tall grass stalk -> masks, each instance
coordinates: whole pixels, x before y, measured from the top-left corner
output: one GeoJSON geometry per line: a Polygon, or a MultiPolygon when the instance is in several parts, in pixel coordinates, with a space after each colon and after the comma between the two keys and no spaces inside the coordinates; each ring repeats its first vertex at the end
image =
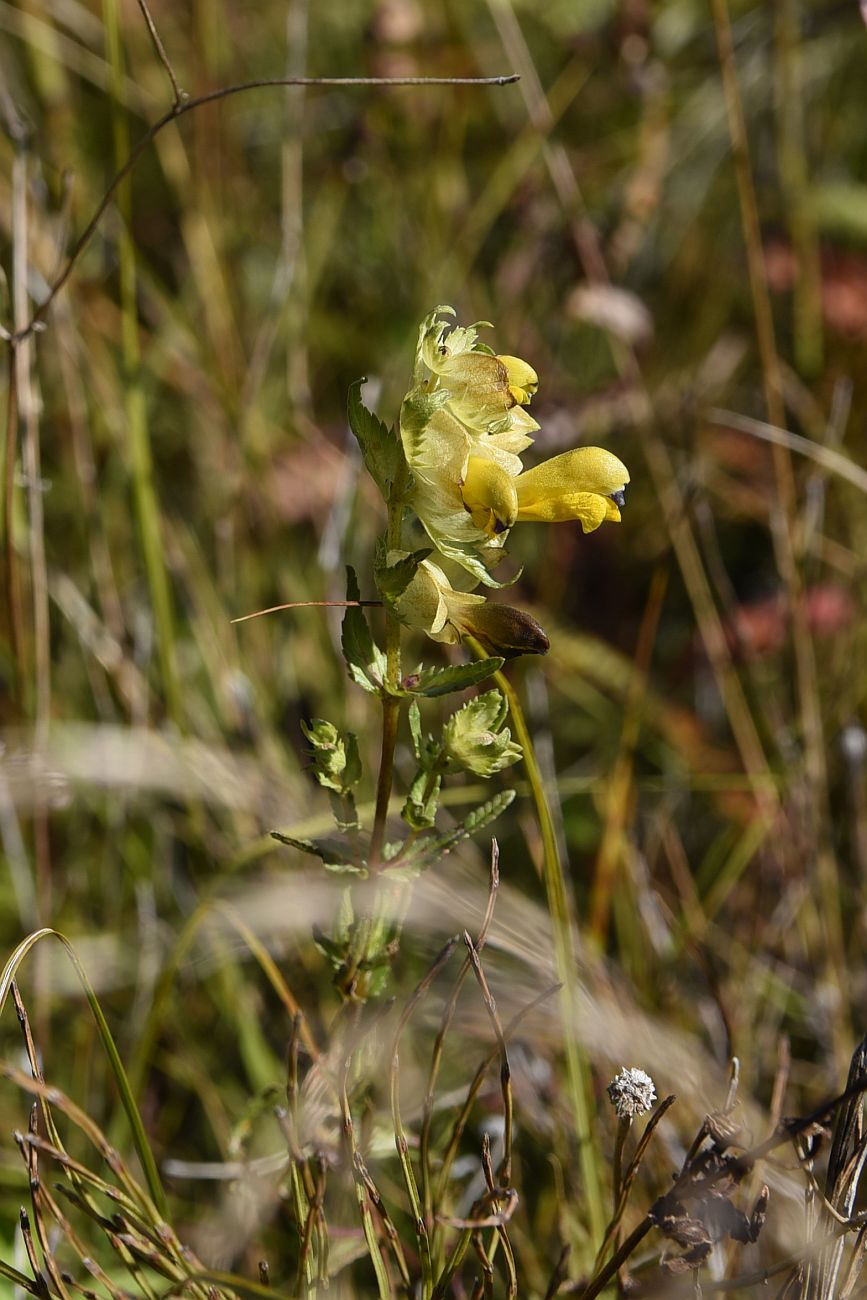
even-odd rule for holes
{"type": "MultiPolygon", "coordinates": [[[[795,481],[790,450],[785,444],[772,443],[778,498],[771,517],[771,530],[777,563],[791,609],[793,650],[804,758],[805,796],[809,803],[816,887],[822,899],[821,922],[814,929],[813,944],[824,951],[829,983],[843,988],[847,978],[842,919],[839,868],[829,835],[830,813],[825,740],[814,645],[807,619],[804,586],[799,565],[795,481]]],[[[762,240],[760,220],[727,0],[711,0],[733,162],[735,171],[768,422],[781,429],[786,423],[782,364],[778,350],[762,240]]],[[[852,1029],[838,1017],[834,1018],[839,1065],[847,1057],[852,1029]]],[[[815,275],[815,251],[809,252],[809,228],[800,223],[800,252],[807,253],[804,276],[815,275]]],[[[786,160],[797,145],[787,137],[786,160]]],[[[803,342],[803,301],[801,297],[801,337],[803,342]]],[[[790,24],[794,19],[791,13],[785,17],[790,24]]]]}
{"type": "MultiPolygon", "coordinates": [[[[574,1120],[582,1190],[591,1242],[599,1242],[605,1227],[605,1209],[598,1147],[593,1122],[593,1086],[588,1061],[579,1037],[581,1019],[580,998],[573,934],[573,921],[564,869],[547,793],[535,750],[532,733],[527,723],[517,691],[505,673],[497,672],[493,678],[507,700],[517,739],[522,748],[525,768],[542,839],[543,853],[542,872],[553,933],[555,973],[562,984],[560,999],[563,1037],[567,1068],[568,1094],[574,1120]]],[[[478,658],[486,653],[478,642],[468,638],[478,658]]]]}
{"type": "MultiPolygon", "coordinates": [[[[131,180],[127,177],[118,185],[117,202],[121,220],[117,234],[120,278],[121,331],[126,432],[131,465],[133,492],[141,547],[153,612],[157,655],[168,715],[181,732],[187,730],[177,667],[173,608],[161,524],[161,513],[155,482],[142,371],[137,302],[136,251],[130,227],[132,216],[131,180]]],[[[128,122],[123,104],[124,63],[121,34],[119,0],[102,0],[112,99],[112,128],[115,164],[119,170],[130,155],[128,122]]]]}

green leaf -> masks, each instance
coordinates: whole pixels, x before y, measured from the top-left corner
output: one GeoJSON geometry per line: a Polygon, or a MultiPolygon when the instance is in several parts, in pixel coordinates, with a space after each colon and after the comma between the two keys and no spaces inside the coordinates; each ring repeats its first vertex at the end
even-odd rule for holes
{"type": "MultiPolygon", "coordinates": [[[[363,610],[355,605],[346,609],[342,625],[341,645],[348,671],[355,682],[369,693],[378,693],[385,678],[386,658],[375,644],[363,610]]],[[[347,565],[347,600],[356,601],[360,599],[360,591],[354,569],[347,565]]]]}
{"type": "Polygon", "coordinates": [[[361,378],[349,386],[347,407],[350,426],[360,446],[365,467],[373,478],[384,498],[388,500],[392,486],[403,458],[403,451],[399,440],[393,429],[388,429],[381,420],[364,406],[361,400],[361,388],[367,379],[361,378]]]}
{"type": "Polygon", "coordinates": [[[361,780],[362,768],[357,738],[354,733],[348,732],[344,738],[345,752],[345,765],[343,781],[345,790],[350,790],[361,780]]]}
{"type": "Polygon", "coordinates": [[[417,774],[413,782],[401,813],[403,820],[415,831],[427,830],[433,827],[439,800],[442,776],[438,774],[432,781],[429,773],[422,768],[417,774]]]}
{"type": "Polygon", "coordinates": [[[419,761],[421,761],[423,742],[423,735],[422,731],[420,710],[416,700],[412,700],[409,706],[408,713],[408,719],[411,736],[415,758],[419,761]]]}
{"type": "Polygon", "coordinates": [[[422,548],[404,557],[393,564],[388,565],[378,555],[374,573],[376,586],[383,597],[393,601],[398,599],[407,588],[417,572],[419,564],[432,554],[432,548],[422,548]]]}
{"type": "Polygon", "coordinates": [[[408,718],[414,754],[421,772],[430,773],[441,762],[442,754],[442,743],[429,733],[424,733],[422,729],[420,712],[417,701],[412,699],[408,711],[408,718]]]}
{"type": "Polygon", "coordinates": [[[342,941],[337,942],[327,936],[318,925],[314,924],[312,928],[312,937],[317,950],[329,961],[335,970],[340,970],[346,962],[346,944],[342,941]]]}
{"type": "Polygon", "coordinates": [[[301,721],[301,728],[306,738],[310,742],[316,779],[325,788],[343,797],[348,796],[361,777],[361,764],[356,736],[351,732],[343,736],[333,724],[323,719],[313,719],[308,723],[301,721]]]}
{"type": "Polygon", "coordinates": [[[367,876],[367,868],[364,862],[358,860],[350,844],[339,837],[322,837],[315,840],[293,836],[277,831],[270,831],[271,837],[283,844],[320,859],[327,870],[339,873],[349,873],[367,876]]]}
{"type": "Polygon", "coordinates": [[[352,900],[352,886],[348,883],[343,890],[341,897],[334,934],[335,940],[346,946],[349,942],[354,924],[354,912],[352,900]]]}
{"type": "Polygon", "coordinates": [[[485,827],[509,807],[515,797],[515,790],[508,789],[497,794],[467,815],[462,824],[446,834],[420,842],[392,868],[384,866],[382,874],[398,880],[411,880],[438,862],[462,842],[485,827]]]}
{"type": "Polygon", "coordinates": [[[434,697],[465,690],[482,682],[501,669],[504,663],[501,657],[492,657],[460,665],[451,666],[441,669],[430,669],[423,673],[409,690],[415,695],[434,697]]]}
{"type": "Polygon", "coordinates": [[[510,730],[503,725],[508,712],[508,705],[499,690],[491,690],[469,701],[448,720],[443,731],[443,747],[451,763],[486,778],[519,760],[524,755],[520,745],[512,741],[510,730]]]}
{"type": "Polygon", "coordinates": [[[339,794],[329,790],[329,798],[331,802],[332,813],[338,830],[342,832],[358,832],[361,828],[354,797],[350,791],[346,791],[339,794]]]}
{"type": "Polygon", "coordinates": [[[470,812],[464,820],[461,828],[465,836],[475,834],[494,820],[512,804],[516,794],[515,790],[508,789],[495,795],[489,800],[470,812]]]}

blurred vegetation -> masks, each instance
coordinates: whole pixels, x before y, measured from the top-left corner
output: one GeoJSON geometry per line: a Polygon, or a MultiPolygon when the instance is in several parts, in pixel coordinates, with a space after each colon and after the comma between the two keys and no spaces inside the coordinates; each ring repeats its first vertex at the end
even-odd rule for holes
{"type": "MultiPolygon", "coordinates": [[[[197,109],[161,131],[115,196],[38,332],[3,350],[3,386],[18,396],[4,421],[0,646],[0,937],[5,955],[41,925],[60,929],[74,945],[124,1062],[168,1196],[168,1219],[209,1267],[254,1278],[266,1258],[276,1291],[291,1293],[300,1254],[281,1167],[254,1163],[287,1149],[272,1110],[284,1093],[294,1004],[323,1045],[340,1001],[310,934],[337,910],[338,885],[266,835],[274,827],[303,837],[328,826],[328,801],[311,779],[301,720],[324,716],[357,733],[366,772],[376,772],[379,719],[342,671],[338,610],[296,610],[232,627],[231,618],[281,602],[341,600],[350,562],[370,589],[373,544],[385,517],[347,428],[346,388],[366,374],[366,401],[391,420],[408,383],[418,321],[439,302],[455,303],[461,319],[494,321],[491,343],[537,368],[541,455],[584,442],[608,445],[631,469],[624,523],[584,538],[573,526],[519,530],[511,550],[525,570],[507,600],[532,608],[552,640],[548,656],[506,669],[525,704],[571,875],[583,996],[580,1035],[594,1079],[596,1147],[607,1167],[617,1135],[604,1087],[622,1065],[639,1065],[679,1101],[660,1121],[624,1226],[666,1188],[705,1114],[725,1104],[731,1056],[739,1057],[742,1143],[840,1092],[865,1023],[867,830],[863,428],[867,414],[867,209],[863,23],[856,4],[703,0],[557,2],[352,0],[330,5],[154,2],[152,15],[181,88],[194,97],[251,78],[521,75],[509,86],[259,88],[197,109]]],[[[172,86],[133,0],[22,0],[0,4],[0,255],[4,328],[27,325],[134,142],[172,105],[172,86]]],[[[510,1045],[516,1121],[513,1181],[521,1199],[508,1224],[523,1294],[545,1296],[564,1245],[563,1277],[589,1277],[596,1252],[563,1090],[563,1036],[554,1004],[539,1004],[510,1045]]],[[[80,982],[58,946],[43,940],[18,971],[45,1074],[134,1161],[131,1130],[80,982]]],[[[539,875],[542,846],[524,781],[497,828],[502,880],[484,965],[504,1023],[552,983],[551,928],[539,875]]],[[[402,1008],[448,935],[478,930],[487,897],[489,842],[482,837],[418,883],[390,989],[402,1008]]],[[[396,1019],[371,1017],[368,1084],[355,1118],[365,1159],[415,1259],[391,1133],[386,1075],[396,1019]]],[[[804,1247],[803,1177],[785,1150],[771,1171],[768,1222],[757,1245],[716,1247],[717,1277],[771,1267],[804,1247]]],[[[443,1054],[437,1136],[496,1038],[474,980],[467,979],[443,1054]]],[[[27,1097],[8,1083],[0,1092],[0,1258],[25,1268],[16,1216],[27,1195],[26,1170],[8,1134],[27,1125],[27,1097]]],[[[408,1024],[400,1057],[405,1126],[415,1139],[432,1045],[451,984],[441,974],[408,1024]]],[[[452,1214],[465,1217],[476,1198],[482,1132],[500,1132],[502,1099],[494,1068],[477,1099],[453,1171],[452,1214]]],[[[345,1294],[374,1292],[346,1167],[327,1214],[345,1294]]],[[[340,1165],[340,1118],[323,1099],[318,1143],[340,1165]]],[[[6,1005],[3,1057],[22,1066],[19,1028],[6,1005]]],[[[661,1240],[634,1261],[639,1277],[657,1278],[661,1240]]],[[[413,777],[408,735],[399,738],[398,781],[413,777]]],[[[450,793],[455,814],[481,797],[470,783],[450,793]]],[[[63,1132],[72,1157],[89,1159],[74,1121],[63,1132]]],[[[418,642],[408,656],[446,663],[447,650],[418,642]]],[[[373,783],[358,798],[370,818],[373,783]]]]}

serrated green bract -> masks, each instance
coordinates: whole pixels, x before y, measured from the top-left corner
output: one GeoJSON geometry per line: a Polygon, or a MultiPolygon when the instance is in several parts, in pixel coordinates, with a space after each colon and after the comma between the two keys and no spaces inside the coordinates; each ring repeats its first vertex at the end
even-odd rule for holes
{"type": "Polygon", "coordinates": [[[465,690],[482,682],[501,669],[505,661],[497,656],[465,664],[452,666],[441,669],[430,669],[420,675],[418,679],[410,689],[412,694],[428,697],[434,697],[465,690]]]}
{"type": "Polygon", "coordinates": [[[500,691],[492,690],[470,701],[449,719],[443,731],[443,745],[445,753],[452,764],[486,778],[519,760],[522,756],[521,747],[511,740],[511,732],[503,725],[509,709],[500,691]]]}
{"type": "Polygon", "coordinates": [[[351,384],[349,389],[347,407],[350,426],[359,444],[365,466],[387,501],[391,488],[403,460],[403,452],[400,441],[393,429],[388,429],[382,421],[364,406],[361,400],[361,387],[367,381],[362,378],[351,384]]]}
{"type": "Polygon", "coordinates": [[[441,774],[420,769],[413,782],[401,813],[403,820],[416,832],[434,827],[442,779],[441,774]]]}
{"type": "Polygon", "coordinates": [[[432,548],[423,548],[413,552],[391,564],[387,564],[384,557],[385,546],[378,544],[374,575],[377,588],[384,598],[391,601],[397,600],[413,580],[421,562],[431,555],[432,548]]]}
{"type": "Polygon", "coordinates": [[[301,729],[312,747],[315,777],[322,786],[339,794],[346,794],[357,784],[361,776],[361,765],[356,736],[350,732],[343,736],[334,725],[324,719],[312,719],[310,723],[301,722],[301,729]]]}
{"type": "Polygon", "coordinates": [[[421,759],[423,736],[421,725],[421,718],[419,706],[415,700],[412,700],[408,710],[408,719],[415,757],[420,761],[421,759]]]}
{"type": "MultiPolygon", "coordinates": [[[[348,671],[355,682],[369,693],[379,693],[385,680],[386,656],[375,644],[363,610],[356,606],[349,606],[346,611],[342,625],[341,645],[348,671]]],[[[347,565],[347,601],[356,601],[360,599],[360,591],[355,571],[347,565]]]]}
{"type": "Polygon", "coordinates": [[[411,441],[409,445],[414,446],[414,440],[424,433],[433,416],[447,404],[450,394],[447,390],[430,391],[427,384],[421,384],[407,393],[401,407],[400,420],[401,436],[411,441]]]}

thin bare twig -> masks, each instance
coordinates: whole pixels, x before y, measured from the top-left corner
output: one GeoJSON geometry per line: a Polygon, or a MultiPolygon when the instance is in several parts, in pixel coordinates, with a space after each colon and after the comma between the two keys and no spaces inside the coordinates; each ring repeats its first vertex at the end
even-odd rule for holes
{"type": "Polygon", "coordinates": [[[318,607],[333,608],[340,608],[357,607],[361,608],[374,607],[381,607],[383,602],[379,600],[360,600],[356,601],[306,601],[290,602],[267,608],[229,620],[233,624],[237,624],[275,612],[296,608],[318,607]]]}
{"type": "Polygon", "coordinates": [[[145,0],[138,0],[139,7],[142,13],[157,55],[165,70],[171,83],[173,94],[173,108],[177,110],[188,98],[187,92],[183,91],[180,87],[155,23],[145,0]]]}
{"type": "MultiPolygon", "coordinates": [[[[501,1050],[498,1043],[485,1057],[480,1063],[470,1084],[460,1112],[453,1125],[448,1145],[442,1160],[435,1200],[436,1205],[442,1202],[454,1160],[473,1105],[480,1090],[487,1071],[501,1050]]],[[[555,982],[546,988],[516,1013],[504,1028],[503,1037],[507,1041],[527,1016],[549,997],[559,992],[562,986],[559,982],[555,982]]]]}
{"type": "Polygon", "coordinates": [[[464,930],[463,937],[476,979],[481,990],[486,1009],[492,1024],[501,1055],[501,1085],[504,1109],[504,1151],[499,1176],[501,1187],[508,1187],[511,1181],[511,1167],[513,1112],[510,1066],[505,1038],[494,998],[490,990],[478,953],[468,932],[464,930]]]}
{"type": "Polygon", "coordinates": [[[519,79],[516,74],[486,78],[427,77],[380,78],[374,77],[288,77],[257,79],[221,88],[175,104],[149,128],[132,149],[126,160],[115,174],[93,214],[73,247],[66,265],[29,321],[17,329],[11,338],[14,343],[28,336],[43,322],[51,305],[68,280],[79,258],[93,236],[103,215],[121,184],[131,172],[142,155],[166,126],[188,113],[207,104],[217,102],[251,90],[290,86],[333,87],[501,86],[514,83],[519,79]]]}

